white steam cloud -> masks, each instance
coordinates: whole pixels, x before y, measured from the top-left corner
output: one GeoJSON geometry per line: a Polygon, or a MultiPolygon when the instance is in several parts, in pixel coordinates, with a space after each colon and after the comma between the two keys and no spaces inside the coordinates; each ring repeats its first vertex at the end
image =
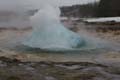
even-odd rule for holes
{"type": "Polygon", "coordinates": [[[98,0],[0,0],[0,27],[9,27],[7,28],[11,27],[24,28],[26,26],[30,26],[28,25],[29,23],[28,17],[29,19],[29,17],[26,12],[30,11],[29,10],[39,9],[41,8],[41,4],[42,6],[45,2],[45,4],[47,3],[52,4],[56,6],[65,6],[77,4],[83,4],[95,1],[100,1],[98,0]]]}

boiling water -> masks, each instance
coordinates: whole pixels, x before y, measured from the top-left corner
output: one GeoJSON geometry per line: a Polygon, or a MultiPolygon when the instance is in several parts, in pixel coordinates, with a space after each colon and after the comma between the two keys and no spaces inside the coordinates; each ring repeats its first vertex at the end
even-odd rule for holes
{"type": "Polygon", "coordinates": [[[33,16],[31,18],[31,24],[33,27],[33,31],[29,38],[23,43],[25,45],[33,48],[37,48],[49,50],[65,50],[78,49],[82,47],[86,47],[89,43],[89,41],[87,41],[82,37],[76,33],[73,32],[64,27],[61,23],[59,18],[60,14],[60,12],[59,8],[55,6],[56,7],[49,5],[43,5],[39,11],[33,16]]]}

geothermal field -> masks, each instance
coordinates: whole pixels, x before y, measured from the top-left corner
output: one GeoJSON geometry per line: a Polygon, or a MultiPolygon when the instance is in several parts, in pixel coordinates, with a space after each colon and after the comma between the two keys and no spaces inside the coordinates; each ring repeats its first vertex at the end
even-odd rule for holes
{"type": "Polygon", "coordinates": [[[92,46],[78,50],[58,51],[46,51],[38,49],[29,48],[21,44],[32,32],[32,28],[30,27],[19,29],[15,27],[5,28],[1,28],[0,31],[0,79],[3,80],[54,80],[119,80],[120,78],[120,50],[120,38],[119,23],[113,25],[107,24],[92,24],[86,23],[82,21],[70,20],[72,21],[67,20],[63,20],[64,25],[68,26],[67,28],[77,33],[78,34],[83,34],[84,36],[94,40],[94,42],[99,43],[96,48],[92,48],[92,46]]]}
{"type": "MultiPolygon", "coordinates": [[[[38,0],[33,1],[31,0],[19,1],[24,3],[20,4],[18,1],[14,0],[10,3],[6,0],[2,2],[5,4],[0,4],[0,80],[120,80],[120,17],[98,17],[94,18],[90,16],[84,17],[73,17],[74,13],[70,13],[71,10],[65,8],[66,11],[61,12],[60,8],[59,8],[58,4],[53,4],[52,1],[46,3],[46,1],[41,2],[37,3],[38,0]],[[64,16],[67,14],[69,16],[64,16]],[[69,15],[69,13],[73,15],[69,15]]],[[[71,9],[77,8],[76,6],[71,9]]],[[[81,14],[76,14],[79,15],[81,14]]]]}

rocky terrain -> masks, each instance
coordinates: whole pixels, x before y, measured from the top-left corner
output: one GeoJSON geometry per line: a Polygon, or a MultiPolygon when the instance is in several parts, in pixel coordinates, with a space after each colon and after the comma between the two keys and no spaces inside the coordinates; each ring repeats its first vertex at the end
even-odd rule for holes
{"type": "Polygon", "coordinates": [[[9,59],[4,57],[0,57],[0,80],[119,80],[120,78],[120,68],[118,67],[108,66],[100,64],[95,63],[83,62],[66,62],[62,63],[58,62],[22,62],[18,60],[14,59],[9,59]]]}

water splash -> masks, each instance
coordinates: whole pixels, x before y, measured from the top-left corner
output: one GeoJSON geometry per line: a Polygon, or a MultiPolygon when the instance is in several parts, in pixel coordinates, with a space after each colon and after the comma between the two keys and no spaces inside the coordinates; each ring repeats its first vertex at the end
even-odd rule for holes
{"type": "Polygon", "coordinates": [[[70,49],[84,46],[85,44],[85,43],[84,39],[77,34],[69,30],[62,25],[59,18],[60,14],[60,11],[58,7],[57,6],[53,6],[46,4],[48,5],[43,5],[41,8],[35,15],[31,17],[31,22],[34,29],[33,28],[33,32],[32,34],[27,41],[26,40],[23,44],[34,48],[49,49],[70,49]]]}

